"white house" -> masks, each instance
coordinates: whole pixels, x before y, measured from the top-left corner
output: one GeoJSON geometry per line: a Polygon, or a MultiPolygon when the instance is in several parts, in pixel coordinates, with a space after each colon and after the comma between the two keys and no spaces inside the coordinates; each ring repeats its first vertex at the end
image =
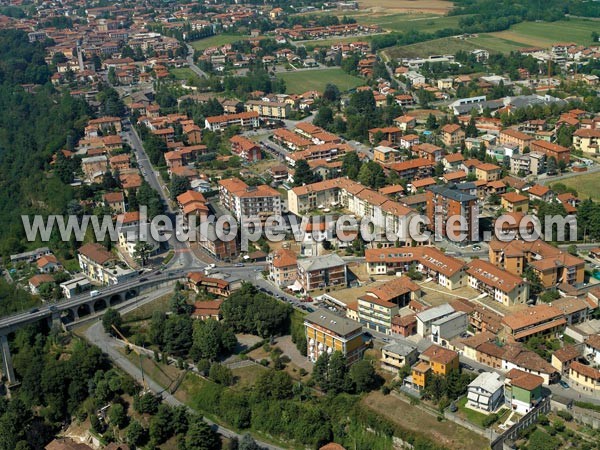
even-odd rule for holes
{"type": "Polygon", "coordinates": [[[488,412],[494,412],[503,404],[504,384],[500,379],[500,375],[495,372],[483,372],[474,380],[468,385],[467,394],[467,407],[488,412]]]}
{"type": "Polygon", "coordinates": [[[426,310],[421,312],[416,315],[417,321],[417,334],[423,337],[429,336],[432,332],[432,324],[440,319],[441,319],[454,313],[455,311],[453,307],[447,303],[446,303],[439,306],[432,308],[426,310]]]}

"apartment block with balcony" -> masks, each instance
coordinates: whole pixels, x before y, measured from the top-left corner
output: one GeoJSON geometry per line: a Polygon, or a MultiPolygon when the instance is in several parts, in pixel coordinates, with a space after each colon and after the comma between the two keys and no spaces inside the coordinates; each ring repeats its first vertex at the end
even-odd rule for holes
{"type": "Polygon", "coordinates": [[[297,267],[297,280],[305,293],[320,289],[327,290],[347,287],[347,265],[345,261],[336,254],[330,254],[328,255],[298,260],[297,267]]]}
{"type": "Polygon", "coordinates": [[[448,183],[449,184],[429,187],[426,192],[427,196],[427,215],[430,221],[430,228],[437,235],[443,237],[454,236],[458,237],[462,233],[466,233],[466,241],[473,241],[478,239],[479,231],[479,216],[478,197],[470,192],[471,183],[464,183],[460,184],[448,183]],[[452,217],[462,217],[466,226],[463,226],[457,221],[453,223],[448,220],[452,217]]]}
{"type": "Polygon", "coordinates": [[[231,178],[219,181],[219,197],[222,205],[234,214],[236,218],[241,224],[255,220],[260,220],[262,223],[268,216],[281,216],[282,212],[282,204],[279,192],[267,185],[251,186],[236,178],[231,178]]]}
{"type": "Polygon", "coordinates": [[[324,353],[332,354],[335,350],[341,352],[346,358],[348,366],[360,360],[366,348],[363,338],[363,331],[361,325],[349,319],[340,317],[326,310],[318,310],[305,316],[304,321],[305,333],[307,341],[307,359],[314,363],[324,353]]]}
{"type": "Polygon", "coordinates": [[[518,276],[501,269],[489,262],[481,260],[473,260],[467,265],[468,285],[482,293],[488,294],[494,300],[508,306],[516,304],[525,304],[529,298],[529,283],[518,276]]]}

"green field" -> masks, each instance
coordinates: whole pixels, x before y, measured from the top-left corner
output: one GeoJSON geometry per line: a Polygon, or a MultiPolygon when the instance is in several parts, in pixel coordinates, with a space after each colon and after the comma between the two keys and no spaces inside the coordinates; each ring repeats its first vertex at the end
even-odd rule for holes
{"type": "Polygon", "coordinates": [[[496,33],[492,33],[494,36],[518,42],[522,42],[523,46],[546,47],[559,42],[574,42],[579,44],[588,45],[592,44],[591,35],[593,31],[600,32],[600,22],[591,20],[581,19],[571,19],[566,21],[550,22],[524,22],[515,25],[508,30],[496,33]]]}
{"type": "MultiPolygon", "coordinates": [[[[584,199],[591,198],[595,200],[600,200],[600,173],[592,173],[586,174],[585,174],[575,176],[557,181],[556,183],[561,183],[570,188],[574,188],[577,192],[579,198],[584,199]]],[[[553,182],[550,187],[554,184],[553,182]]]]}
{"type": "Polygon", "coordinates": [[[277,77],[286,81],[286,92],[299,94],[311,90],[323,91],[328,82],[337,85],[341,91],[346,91],[357,87],[365,83],[363,79],[350,75],[339,68],[330,68],[332,69],[312,70],[307,70],[277,74],[277,77]]]}
{"type": "Polygon", "coordinates": [[[249,36],[236,35],[224,34],[216,35],[196,41],[190,42],[190,45],[196,50],[202,51],[210,47],[220,46],[225,44],[232,43],[237,41],[249,39],[249,36]]]}
{"type": "Polygon", "coordinates": [[[169,71],[176,79],[181,80],[187,80],[191,78],[197,77],[197,75],[189,68],[185,67],[183,68],[173,68],[169,69],[169,71]]]}
{"type": "Polygon", "coordinates": [[[447,28],[458,28],[458,22],[462,16],[443,16],[428,14],[392,14],[381,16],[373,15],[355,18],[358,23],[370,24],[374,24],[378,25],[385,30],[394,31],[403,31],[416,30],[424,32],[433,32],[447,28]]]}

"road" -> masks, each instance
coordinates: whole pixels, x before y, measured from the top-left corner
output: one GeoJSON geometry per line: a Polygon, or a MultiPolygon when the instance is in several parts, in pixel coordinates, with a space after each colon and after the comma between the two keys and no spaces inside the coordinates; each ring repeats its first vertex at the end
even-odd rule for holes
{"type": "MultiPolygon", "coordinates": [[[[119,352],[118,348],[123,346],[122,342],[112,338],[104,332],[101,321],[97,321],[87,329],[85,333],[86,338],[97,346],[121,369],[127,373],[139,383],[142,384],[142,372],[138,367],[126,358],[119,352]]],[[[181,402],[148,376],[149,375],[145,373],[143,377],[149,389],[156,394],[160,394],[163,401],[171,406],[186,406],[191,412],[197,412],[181,402]]],[[[203,419],[219,434],[227,438],[237,437],[240,440],[242,436],[205,418],[203,419]]],[[[263,442],[257,441],[259,445],[270,450],[283,450],[279,447],[275,446],[263,442]]],[[[131,309],[137,307],[135,304],[131,309]]],[[[127,310],[122,311],[127,313],[127,310]]]]}
{"type": "Polygon", "coordinates": [[[208,78],[208,75],[197,66],[194,61],[194,51],[193,47],[189,44],[186,44],[188,50],[188,54],[186,58],[189,66],[191,70],[195,72],[198,75],[203,78],[208,78]]]}
{"type": "Polygon", "coordinates": [[[584,175],[599,172],[600,170],[600,165],[595,165],[591,167],[588,167],[588,170],[584,172],[570,172],[557,176],[553,176],[551,177],[542,175],[537,178],[537,184],[544,185],[548,183],[555,183],[555,182],[574,177],[581,175],[584,175]]]}

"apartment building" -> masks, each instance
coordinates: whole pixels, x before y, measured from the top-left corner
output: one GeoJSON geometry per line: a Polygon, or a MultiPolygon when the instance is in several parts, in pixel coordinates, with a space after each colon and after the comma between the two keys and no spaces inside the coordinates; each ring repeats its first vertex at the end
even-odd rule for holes
{"type": "Polygon", "coordinates": [[[547,159],[554,158],[558,162],[563,162],[567,164],[570,162],[570,149],[557,144],[553,143],[543,140],[535,140],[530,143],[530,150],[533,152],[537,152],[545,155],[547,159]]]}
{"type": "Polygon", "coordinates": [[[477,180],[482,180],[489,183],[495,181],[499,180],[501,175],[502,169],[500,166],[494,164],[488,163],[483,163],[485,164],[480,164],[475,167],[475,173],[477,180]]]}
{"type": "Polygon", "coordinates": [[[288,118],[291,112],[290,104],[286,103],[255,100],[248,100],[245,104],[245,108],[246,112],[256,112],[260,117],[265,118],[284,120],[288,118]]]}
{"type": "Polygon", "coordinates": [[[397,234],[400,241],[406,240],[408,223],[410,218],[417,213],[409,208],[372,189],[366,188],[357,182],[344,178],[337,178],[294,188],[288,191],[288,207],[289,211],[299,216],[303,216],[306,212],[320,208],[341,207],[358,216],[371,218],[377,230],[392,230],[397,234]]]}
{"type": "Polygon", "coordinates": [[[134,276],[138,273],[130,269],[123,268],[117,265],[118,260],[114,254],[106,250],[101,244],[95,243],[90,243],[84,245],[78,249],[78,261],[83,274],[93,281],[103,284],[111,285],[116,284],[134,276]]]}
{"type": "Polygon", "coordinates": [[[569,380],[585,390],[594,392],[600,390],[600,370],[591,366],[582,364],[581,362],[573,361],[568,370],[569,380]]]}
{"type": "Polygon", "coordinates": [[[282,248],[275,251],[268,256],[267,261],[269,269],[269,277],[271,281],[275,282],[278,286],[283,287],[289,286],[295,282],[297,278],[297,258],[296,253],[289,249],[282,248]]]}
{"type": "Polygon", "coordinates": [[[281,216],[282,210],[282,204],[279,192],[267,185],[251,186],[236,178],[230,178],[219,181],[219,196],[221,204],[235,215],[236,219],[241,223],[257,220],[263,222],[268,216],[281,216]]]}
{"type": "Polygon", "coordinates": [[[520,277],[501,269],[489,262],[481,260],[472,260],[467,266],[468,282],[470,286],[480,292],[488,294],[491,298],[507,306],[518,304],[525,304],[529,298],[529,284],[520,277]]]}
{"type": "Polygon", "coordinates": [[[237,155],[243,160],[248,162],[252,162],[257,161],[262,159],[262,154],[260,146],[253,141],[243,136],[239,135],[235,135],[229,139],[231,146],[232,152],[237,155]]]}
{"type": "Polygon", "coordinates": [[[506,375],[504,387],[504,393],[505,403],[509,409],[523,415],[527,414],[532,409],[542,400],[542,385],[544,381],[542,377],[516,369],[512,369],[506,375]]]}
{"type": "Polygon", "coordinates": [[[540,304],[507,315],[501,320],[506,334],[516,341],[525,341],[530,338],[536,336],[538,337],[555,335],[566,326],[566,320],[562,311],[558,308],[554,306],[546,304],[540,304]]]}
{"type": "Polygon", "coordinates": [[[428,383],[432,374],[439,376],[447,376],[450,372],[459,370],[459,354],[453,351],[436,345],[432,345],[419,355],[419,362],[412,368],[412,387],[418,390],[423,390],[428,383]]]}
{"type": "Polygon", "coordinates": [[[507,242],[492,240],[489,245],[489,259],[490,263],[507,271],[512,274],[521,276],[526,267],[530,266],[539,278],[545,288],[551,288],[563,283],[570,285],[583,283],[585,274],[585,261],[579,257],[573,256],[539,239],[532,242],[513,240],[507,242]]]}
{"type": "Polygon", "coordinates": [[[420,296],[420,287],[407,277],[403,276],[392,280],[368,291],[362,296],[358,298],[358,317],[361,324],[367,328],[383,333],[388,334],[392,334],[392,320],[394,316],[398,314],[400,308],[404,307],[412,300],[420,296]]]}
{"type": "Polygon", "coordinates": [[[465,285],[465,263],[461,260],[448,255],[434,247],[391,247],[365,250],[365,261],[367,265],[367,270],[370,275],[378,275],[394,273],[406,273],[412,266],[426,277],[430,277],[439,284],[451,290],[456,289],[465,285]]]}
{"type": "Polygon", "coordinates": [[[245,111],[247,112],[225,115],[207,117],[205,120],[205,128],[206,128],[212,131],[220,131],[230,126],[236,125],[246,129],[250,128],[252,129],[260,127],[260,115],[255,111],[245,111]]]}
{"type": "Polygon", "coordinates": [[[518,145],[521,154],[525,148],[525,147],[529,147],[534,140],[534,137],[525,133],[512,129],[505,129],[500,131],[499,138],[500,144],[514,144],[518,145]]]}
{"type": "Polygon", "coordinates": [[[346,318],[342,318],[324,309],[321,309],[305,316],[304,321],[305,333],[307,341],[307,359],[314,363],[324,353],[331,353],[335,351],[341,352],[346,358],[348,366],[360,360],[366,348],[363,338],[363,331],[361,325],[353,321],[346,318]]]}
{"type": "Polygon", "coordinates": [[[574,132],[573,137],[573,146],[575,149],[584,153],[591,153],[593,154],[598,153],[599,144],[600,140],[600,130],[594,129],[579,129],[574,132]]]}
{"type": "Polygon", "coordinates": [[[509,192],[501,196],[501,206],[506,212],[511,213],[528,213],[529,201],[528,197],[524,196],[513,191],[514,192],[509,192]]]}
{"type": "Polygon", "coordinates": [[[394,119],[394,125],[400,129],[404,133],[416,127],[416,117],[411,116],[407,115],[403,115],[398,117],[394,119]]]}
{"type": "Polygon", "coordinates": [[[422,158],[430,161],[436,163],[442,160],[442,159],[445,154],[445,150],[438,146],[432,144],[426,143],[421,144],[413,145],[411,149],[413,154],[416,154],[418,158],[422,158]]]}
{"type": "Polygon", "coordinates": [[[389,127],[379,128],[374,128],[369,130],[369,143],[374,144],[379,143],[374,139],[379,136],[381,137],[380,141],[386,141],[392,144],[397,144],[399,141],[402,134],[402,130],[394,125],[389,127]]]}
{"type": "Polygon", "coordinates": [[[417,361],[418,355],[417,347],[407,343],[392,342],[382,347],[382,356],[380,360],[381,368],[385,370],[396,374],[407,365],[412,365],[417,361]]]}
{"type": "Polygon", "coordinates": [[[442,319],[450,316],[457,311],[447,302],[436,307],[429,308],[419,312],[416,314],[417,324],[417,334],[422,337],[427,337],[431,335],[433,323],[442,319]]]}
{"type": "Polygon", "coordinates": [[[479,214],[478,197],[470,193],[470,183],[457,184],[451,183],[429,187],[426,192],[427,196],[427,216],[430,221],[429,228],[438,236],[447,237],[452,236],[459,237],[461,233],[466,233],[466,241],[472,241],[477,240],[479,235],[479,214]],[[448,220],[451,218],[462,218],[453,222],[448,220]],[[461,224],[458,220],[463,220],[465,224],[461,224]]]}
{"type": "Polygon", "coordinates": [[[443,143],[448,147],[455,147],[460,145],[464,141],[465,137],[465,133],[462,129],[460,125],[456,124],[445,124],[441,129],[441,135],[443,143]]]}
{"type": "Polygon", "coordinates": [[[347,265],[343,259],[336,254],[334,253],[328,255],[298,260],[297,265],[297,279],[303,291],[306,293],[319,289],[345,288],[347,285],[347,265]]]}
{"type": "Polygon", "coordinates": [[[395,171],[399,177],[405,179],[409,182],[413,180],[430,177],[433,173],[434,168],[436,163],[435,162],[425,158],[417,158],[414,159],[396,163],[389,165],[389,169],[395,171]]]}
{"type": "Polygon", "coordinates": [[[493,372],[484,372],[479,374],[477,378],[470,383],[467,388],[467,406],[471,408],[481,410],[488,413],[494,412],[503,404],[504,392],[504,383],[500,379],[500,374],[493,372]]]}

